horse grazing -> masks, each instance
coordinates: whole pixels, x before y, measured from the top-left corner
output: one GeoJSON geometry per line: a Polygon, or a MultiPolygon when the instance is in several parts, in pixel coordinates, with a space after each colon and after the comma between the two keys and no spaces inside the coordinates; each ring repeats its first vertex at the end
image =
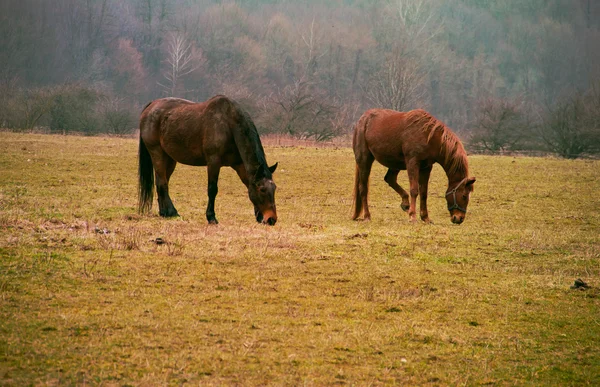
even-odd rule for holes
{"type": "Polygon", "coordinates": [[[469,177],[467,156],[462,144],[456,135],[446,126],[426,111],[419,109],[407,112],[379,109],[372,109],[365,112],[356,124],[353,137],[353,147],[356,163],[354,195],[354,213],[352,219],[356,220],[364,210],[364,219],[369,220],[368,198],[369,176],[374,159],[389,169],[384,179],[402,198],[401,208],[407,212],[411,221],[416,221],[416,198],[420,193],[420,217],[425,222],[430,222],[427,207],[427,194],[429,177],[434,163],[439,163],[446,172],[448,179],[448,188],[446,198],[452,222],[458,225],[464,221],[470,196],[476,177],[469,177]],[[400,170],[407,170],[410,184],[410,205],[409,194],[396,182],[400,170]]]}
{"type": "Polygon", "coordinates": [[[256,128],[249,116],[238,104],[225,96],[217,95],[205,102],[198,103],[176,98],[165,98],[152,101],[144,108],[140,118],[139,161],[139,201],[138,206],[141,213],[147,212],[152,207],[154,183],[158,194],[159,214],[164,217],[179,216],[170,198],[168,184],[177,162],[195,166],[207,166],[208,176],[208,201],[206,217],[210,224],[217,224],[214,208],[215,198],[218,192],[218,179],[221,166],[231,166],[248,189],[249,198],[253,204],[256,220],[273,226],[277,220],[277,215],[274,197],[276,186],[272,179],[277,163],[270,167],[266,163],[264,151],[256,128]]]}

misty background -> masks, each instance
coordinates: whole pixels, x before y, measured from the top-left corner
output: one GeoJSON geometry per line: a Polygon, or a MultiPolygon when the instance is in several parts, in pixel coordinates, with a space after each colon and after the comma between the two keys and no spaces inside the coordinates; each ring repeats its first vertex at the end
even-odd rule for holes
{"type": "Polygon", "coordinates": [[[528,150],[545,151],[570,158],[600,153],[600,3],[592,0],[338,0],[229,0],[4,0],[0,4],[0,127],[16,130],[42,129],[52,133],[133,134],[143,105],[154,99],[171,95],[201,102],[220,92],[238,101],[249,111],[262,135],[275,133],[322,141],[351,133],[353,124],[367,108],[378,107],[404,111],[423,107],[450,126],[467,144],[469,151],[499,152],[528,150]]]}

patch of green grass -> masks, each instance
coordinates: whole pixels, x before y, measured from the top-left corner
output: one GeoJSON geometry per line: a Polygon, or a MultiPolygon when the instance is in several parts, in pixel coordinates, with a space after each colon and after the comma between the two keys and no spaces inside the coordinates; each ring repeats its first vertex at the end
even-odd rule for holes
{"type": "MultiPolygon", "coordinates": [[[[245,188],[231,169],[222,169],[216,206],[219,226],[206,225],[206,169],[178,165],[169,188],[181,218],[161,219],[155,206],[151,215],[136,214],[137,140],[0,133],[0,368],[0,384],[184,384],[363,384],[448,385],[465,384],[594,385],[600,383],[600,293],[598,289],[600,246],[600,161],[471,156],[470,167],[477,180],[465,224],[451,225],[445,206],[446,179],[441,168],[435,167],[430,185],[429,208],[433,224],[410,224],[397,195],[382,181],[386,169],[375,164],[371,181],[371,222],[350,221],[354,167],[352,149],[320,149],[304,147],[266,147],[268,161],[281,163],[275,175],[279,221],[273,228],[256,224],[245,188]],[[584,291],[568,288],[580,277],[593,287],[584,291]]],[[[399,182],[407,186],[405,172],[399,182]]]]}

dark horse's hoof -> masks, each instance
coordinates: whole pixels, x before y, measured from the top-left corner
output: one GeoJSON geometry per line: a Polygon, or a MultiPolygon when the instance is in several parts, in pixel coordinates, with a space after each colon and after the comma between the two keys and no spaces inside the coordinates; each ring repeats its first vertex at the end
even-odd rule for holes
{"type": "Polygon", "coordinates": [[[209,225],[210,224],[214,224],[215,225],[219,223],[215,217],[214,219],[212,219],[208,220],[209,225]]]}
{"type": "Polygon", "coordinates": [[[168,218],[173,217],[179,217],[179,216],[178,212],[174,209],[171,210],[161,211],[160,210],[159,215],[162,217],[168,218]]]}
{"type": "Polygon", "coordinates": [[[410,205],[405,204],[401,204],[401,209],[405,212],[407,212],[409,210],[410,206],[410,205]]]}

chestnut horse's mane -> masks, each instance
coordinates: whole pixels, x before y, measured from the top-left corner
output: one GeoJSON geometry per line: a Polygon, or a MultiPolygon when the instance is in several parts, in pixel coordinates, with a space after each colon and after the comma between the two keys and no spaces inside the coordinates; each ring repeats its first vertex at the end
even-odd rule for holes
{"type": "Polygon", "coordinates": [[[443,123],[433,116],[424,110],[420,109],[415,109],[406,113],[406,117],[407,127],[416,126],[428,134],[427,142],[429,142],[436,132],[440,132],[440,154],[444,157],[445,165],[448,166],[448,172],[454,174],[460,172],[464,172],[465,176],[468,176],[468,165],[467,154],[461,142],[454,132],[443,123]]]}

